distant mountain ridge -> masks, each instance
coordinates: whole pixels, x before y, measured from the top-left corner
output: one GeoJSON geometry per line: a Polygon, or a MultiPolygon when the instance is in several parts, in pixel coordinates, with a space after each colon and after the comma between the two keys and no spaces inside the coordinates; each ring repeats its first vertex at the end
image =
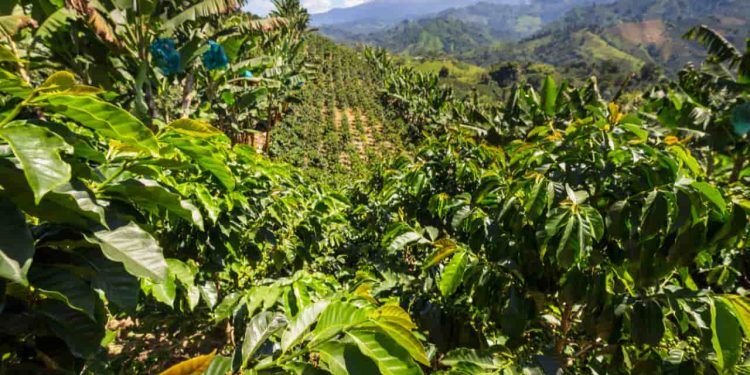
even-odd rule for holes
{"type": "MultiPolygon", "coordinates": [[[[575,7],[585,5],[610,2],[615,0],[474,0],[472,1],[459,1],[428,8],[432,13],[424,14],[420,17],[408,17],[400,10],[390,9],[390,13],[402,15],[397,23],[393,21],[399,18],[391,14],[389,21],[378,17],[376,12],[367,12],[362,14],[362,18],[352,21],[357,13],[353,8],[349,8],[351,18],[340,17],[338,23],[332,22],[321,26],[321,32],[339,42],[353,42],[380,45],[397,52],[424,54],[444,52],[449,53],[461,52],[498,41],[515,41],[531,36],[575,7]]],[[[377,0],[366,4],[373,8],[395,0],[377,0]]],[[[414,9],[433,3],[436,0],[418,0],[414,9]]]]}
{"type": "MultiPolygon", "coordinates": [[[[381,31],[402,21],[418,19],[435,15],[449,9],[465,7],[478,3],[482,0],[453,0],[449,1],[439,0],[372,0],[353,7],[333,9],[325,13],[313,14],[311,18],[312,25],[323,29],[325,34],[329,35],[343,32],[352,33],[357,35],[372,32],[381,31]]],[[[528,3],[532,0],[484,0],[499,4],[523,5],[528,3]]]]}

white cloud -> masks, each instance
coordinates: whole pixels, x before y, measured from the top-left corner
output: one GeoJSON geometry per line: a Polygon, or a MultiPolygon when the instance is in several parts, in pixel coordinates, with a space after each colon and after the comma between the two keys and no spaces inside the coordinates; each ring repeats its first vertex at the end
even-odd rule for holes
{"type": "MultiPolygon", "coordinates": [[[[312,13],[318,13],[327,11],[333,8],[348,7],[358,5],[367,1],[368,0],[301,0],[303,5],[312,13]]],[[[271,0],[249,0],[246,9],[256,14],[264,15],[273,10],[273,6],[271,0]]]]}

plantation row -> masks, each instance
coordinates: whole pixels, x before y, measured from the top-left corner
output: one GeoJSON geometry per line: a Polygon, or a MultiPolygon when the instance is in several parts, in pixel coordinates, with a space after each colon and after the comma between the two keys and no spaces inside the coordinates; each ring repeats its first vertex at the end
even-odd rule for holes
{"type": "Polygon", "coordinates": [[[402,126],[391,116],[378,99],[380,87],[376,71],[366,62],[361,54],[349,48],[337,45],[319,36],[312,36],[308,41],[309,60],[317,67],[315,77],[300,92],[298,102],[292,105],[283,122],[274,133],[274,142],[270,150],[272,158],[286,162],[308,171],[308,175],[318,180],[333,182],[367,175],[370,161],[375,161],[402,149],[402,126]]]}
{"type": "Polygon", "coordinates": [[[0,373],[21,373],[312,374],[662,373],[750,373],[750,290],[748,250],[750,93],[750,57],[707,28],[696,28],[687,36],[707,46],[713,64],[725,64],[725,74],[687,67],[674,82],[652,87],[636,109],[602,99],[594,79],[578,89],[547,78],[541,88],[516,87],[504,104],[457,97],[434,77],[395,64],[385,52],[367,49],[360,56],[308,34],[308,15],[297,0],[279,0],[269,18],[257,19],[240,12],[241,2],[222,0],[155,2],[14,0],[0,8],[0,264],[0,373]],[[414,145],[416,151],[386,160],[383,145],[359,167],[367,179],[330,178],[342,187],[330,189],[323,173],[336,173],[342,154],[361,156],[333,114],[352,108],[370,124],[381,123],[393,148],[414,145]],[[307,169],[306,173],[261,155],[266,152],[307,169]]]}

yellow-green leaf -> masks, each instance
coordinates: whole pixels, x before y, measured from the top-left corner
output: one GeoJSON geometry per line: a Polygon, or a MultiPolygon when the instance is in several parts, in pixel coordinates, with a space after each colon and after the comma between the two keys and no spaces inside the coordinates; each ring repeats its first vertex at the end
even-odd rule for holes
{"type": "Polygon", "coordinates": [[[69,145],[58,135],[42,127],[29,124],[24,121],[15,121],[0,129],[0,137],[9,143],[14,154],[21,164],[25,176],[34,194],[35,202],[39,203],[47,193],[67,183],[71,177],[71,166],[61,159],[61,152],[73,152],[73,147],[69,145]]]}
{"type": "Polygon", "coordinates": [[[720,298],[728,302],[732,306],[734,311],[747,338],[750,339],[750,298],[744,297],[737,295],[725,295],[720,298]]]}
{"type": "Polygon", "coordinates": [[[414,360],[426,366],[430,365],[429,360],[422,345],[416,337],[412,333],[412,332],[397,324],[389,322],[384,322],[376,321],[375,323],[396,342],[405,349],[407,350],[414,360]]]}
{"type": "Polygon", "coordinates": [[[36,91],[49,94],[50,93],[62,93],[70,95],[94,95],[104,91],[98,88],[84,85],[79,85],[74,74],[67,71],[60,71],[49,76],[41,86],[36,91]]]}
{"type": "Polygon", "coordinates": [[[416,329],[418,327],[413,322],[409,314],[399,306],[394,304],[387,304],[377,309],[370,314],[370,318],[374,320],[393,323],[401,326],[408,330],[416,329]]]}
{"type": "Polygon", "coordinates": [[[389,336],[382,332],[373,330],[355,330],[346,333],[359,348],[361,352],[374,361],[383,375],[421,375],[422,372],[418,365],[411,360],[410,354],[397,343],[389,336]]]}
{"type": "Polygon", "coordinates": [[[182,362],[169,368],[165,371],[160,373],[160,375],[202,375],[208,368],[216,355],[216,350],[215,350],[209,354],[196,357],[182,362]]]}
{"type": "Polygon", "coordinates": [[[207,138],[223,134],[223,132],[206,122],[202,121],[185,118],[171,122],[168,126],[169,129],[175,132],[194,137],[203,138],[207,138]]]}
{"type": "Polygon", "coordinates": [[[457,244],[452,240],[447,238],[443,238],[433,243],[436,249],[425,261],[422,267],[424,269],[429,268],[437,264],[442,260],[454,253],[458,248],[457,244]]]}
{"type": "Polygon", "coordinates": [[[121,108],[89,95],[71,95],[64,92],[60,93],[43,94],[32,103],[44,106],[48,111],[65,116],[85,127],[90,128],[106,138],[118,140],[131,146],[138,146],[153,155],[158,155],[159,150],[156,138],[152,132],[143,123],[128,112],[121,108]]]}
{"type": "Polygon", "coordinates": [[[456,253],[444,270],[438,284],[441,293],[445,298],[453,294],[461,283],[468,264],[468,254],[463,251],[462,252],[456,253]]]}

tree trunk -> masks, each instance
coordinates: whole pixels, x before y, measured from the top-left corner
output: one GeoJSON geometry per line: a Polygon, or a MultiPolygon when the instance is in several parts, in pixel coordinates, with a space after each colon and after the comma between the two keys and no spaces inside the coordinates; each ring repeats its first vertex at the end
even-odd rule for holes
{"type": "Polygon", "coordinates": [[[271,139],[271,133],[270,129],[266,131],[265,136],[265,143],[263,147],[263,153],[268,156],[269,155],[269,151],[271,139]]]}

